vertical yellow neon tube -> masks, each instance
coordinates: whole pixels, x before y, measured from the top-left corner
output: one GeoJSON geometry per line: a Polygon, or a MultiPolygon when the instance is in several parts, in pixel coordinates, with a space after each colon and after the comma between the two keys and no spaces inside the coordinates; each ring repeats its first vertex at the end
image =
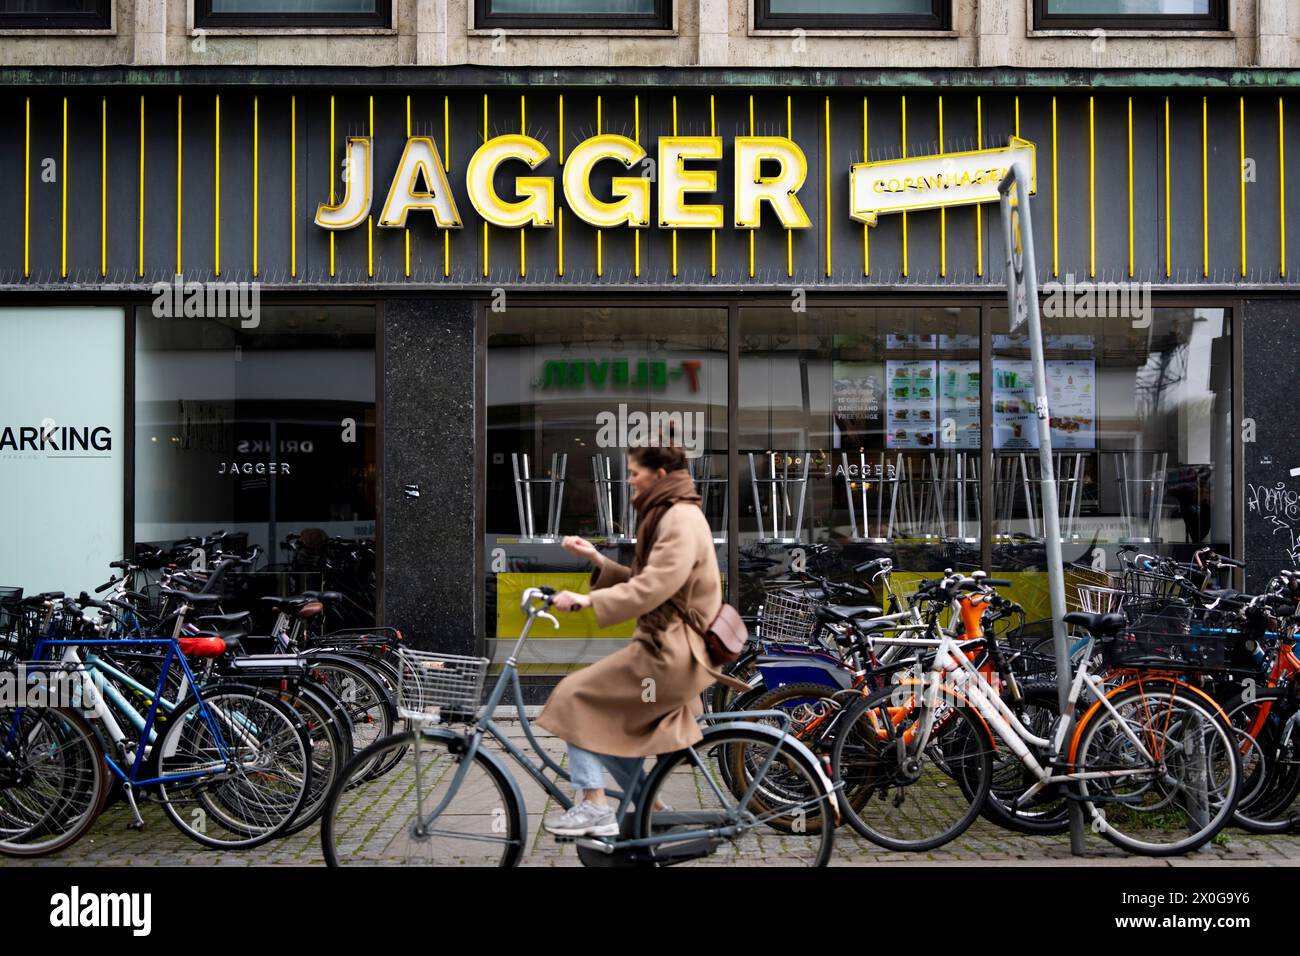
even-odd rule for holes
{"type": "Polygon", "coordinates": [[[220,106],[220,94],[216,94],[215,99],[214,128],[214,272],[215,276],[220,276],[220,106]]]}
{"type": "Polygon", "coordinates": [[[254,277],[258,276],[260,271],[260,112],[259,97],[255,95],[253,115],[253,230],[252,238],[253,242],[252,269],[254,277]]]}
{"type": "MultiPolygon", "coordinates": [[[[519,272],[521,278],[528,273],[528,258],[525,251],[525,246],[528,241],[528,226],[519,226],[519,272]]],[[[528,115],[524,103],[524,94],[519,94],[519,135],[528,135],[528,115]]],[[[597,122],[597,134],[601,129],[601,107],[599,107],[599,96],[597,96],[597,108],[595,108],[595,122],[597,122]]]]}
{"type": "Polygon", "coordinates": [[[1052,101],[1051,119],[1052,131],[1052,239],[1053,259],[1052,274],[1054,278],[1059,275],[1058,215],[1058,187],[1057,164],[1057,101],[1054,95],[1052,101]]]}
{"type": "Polygon", "coordinates": [[[1202,102],[1202,194],[1203,206],[1202,210],[1203,236],[1203,277],[1208,275],[1208,97],[1203,95],[1202,102]]]}
{"type": "MultiPolygon", "coordinates": [[[[331,93],[330,102],[329,145],[330,167],[330,203],[332,207],[335,203],[335,185],[337,176],[335,162],[335,96],[331,93]]],[[[330,267],[330,277],[335,275],[335,232],[331,229],[329,233],[330,267]]]]}
{"type": "Polygon", "coordinates": [[[1169,199],[1169,95],[1165,99],[1165,278],[1169,278],[1173,270],[1174,235],[1173,222],[1170,218],[1174,208],[1169,199]]]}
{"type": "Polygon", "coordinates": [[[141,278],[144,274],[144,232],[145,196],[144,189],[145,167],[145,134],[144,130],[145,108],[145,97],[141,95],[140,100],[139,123],[139,173],[138,196],[139,200],[138,215],[138,272],[141,278]]]}
{"type": "MultiPolygon", "coordinates": [[[[902,214],[902,276],[907,278],[909,270],[908,217],[906,210],[902,214]]],[[[907,118],[906,97],[904,94],[901,98],[901,137],[902,157],[907,158],[907,118]]],[[[828,123],[828,151],[829,149],[829,121],[828,123]]],[[[829,211],[829,199],[826,205],[829,211]]]]}
{"type": "MultiPolygon", "coordinates": [[[[640,274],[640,244],[639,240],[640,232],[639,228],[633,230],[634,240],[634,276],[639,278],[640,274]]],[[[634,140],[639,146],[639,131],[640,127],[639,118],[639,95],[634,95],[634,140]]]]}
{"type": "Polygon", "coordinates": [[[564,147],[565,142],[564,131],[564,95],[560,94],[558,98],[558,130],[559,164],[563,165],[565,156],[564,147]]]}
{"type": "Polygon", "coordinates": [[[1090,95],[1089,100],[1089,265],[1089,277],[1095,277],[1096,271],[1095,242],[1096,235],[1095,220],[1095,98],[1090,95]]]}
{"type": "MultiPolygon", "coordinates": [[[[940,277],[946,277],[946,209],[940,208],[940,277]]],[[[938,98],[938,148],[941,155],[944,150],[944,129],[943,98],[941,93],[938,98]]]]}
{"type": "MultiPolygon", "coordinates": [[[[671,258],[672,276],[676,277],[678,273],[677,252],[677,230],[674,228],[671,232],[671,258]]],[[[673,136],[677,135],[678,128],[677,115],[677,97],[673,94],[672,101],[672,130],[673,136]]]]}
{"type": "Polygon", "coordinates": [[[1286,179],[1285,166],[1284,137],[1284,107],[1283,96],[1278,96],[1278,146],[1279,168],[1279,230],[1280,250],[1279,263],[1280,277],[1286,279],[1286,226],[1285,203],[1285,183],[1286,179]]]}
{"type": "Polygon", "coordinates": [[[176,203],[177,217],[176,240],[176,275],[182,275],[182,211],[183,155],[182,145],[183,129],[182,96],[178,93],[177,102],[177,184],[176,203]]]}
{"type": "MultiPolygon", "coordinates": [[[[597,275],[599,277],[603,276],[603,230],[598,227],[596,231],[597,275]]],[[[596,104],[596,124],[595,131],[597,136],[601,135],[602,129],[602,96],[598,94],[596,104]]]]}
{"type": "MultiPolygon", "coordinates": [[[[786,229],[787,241],[787,276],[792,278],[793,272],[793,230],[786,229]]],[[[793,141],[792,102],[792,98],[789,94],[787,97],[787,138],[793,141]]]]}
{"type": "Polygon", "coordinates": [[[564,276],[564,253],[563,242],[564,232],[563,207],[557,208],[557,227],[558,231],[557,238],[557,270],[560,277],[564,276]]]}
{"type": "Polygon", "coordinates": [[[1244,173],[1246,157],[1244,100],[1244,96],[1239,98],[1239,128],[1240,150],[1239,181],[1240,211],[1241,276],[1245,277],[1247,269],[1247,237],[1245,177],[1244,173]]]}
{"type": "MultiPolygon", "coordinates": [[[[716,244],[717,230],[710,230],[710,276],[716,276],[716,244]]],[[[710,94],[710,136],[716,136],[715,96],[710,94]]],[[[753,233],[751,232],[751,267],[750,275],[753,276],[753,233]]],[[[752,135],[753,126],[752,119],[752,95],[750,101],[751,115],[750,126],[752,135]]]]}
{"type": "MultiPolygon", "coordinates": [[[[451,160],[449,132],[450,128],[449,117],[449,95],[444,95],[444,151],[443,155],[445,168],[445,172],[450,173],[451,169],[451,160]]],[[[444,277],[448,277],[450,273],[450,230],[444,230],[444,271],[444,277]]]]}
{"type": "MultiPolygon", "coordinates": [[[[411,273],[410,266],[410,234],[409,225],[404,228],[405,268],[405,275],[408,279],[411,273]]],[[[406,134],[409,142],[411,135],[411,99],[409,93],[406,97],[406,134]]]]}
{"type": "MultiPolygon", "coordinates": [[[[975,211],[977,268],[977,276],[983,277],[982,223],[982,208],[981,204],[975,204],[975,211]]],[[[977,150],[982,149],[982,97],[977,94],[977,150]]]]}
{"type": "Polygon", "coordinates": [[[291,276],[296,278],[296,197],[297,193],[296,186],[296,95],[291,95],[291,198],[290,202],[291,210],[291,276]]]}
{"type": "MultiPolygon", "coordinates": [[[[487,277],[489,273],[489,225],[485,220],[482,225],[482,259],[482,276],[487,277]]],[[[482,142],[486,143],[488,139],[488,97],[486,92],[483,96],[483,119],[482,142]]]]}
{"type": "MultiPolygon", "coordinates": [[[[367,251],[368,277],[373,277],[374,273],[373,250],[373,215],[367,215],[367,251]]],[[[373,94],[368,97],[368,135],[371,140],[371,154],[374,155],[374,148],[373,143],[374,135],[373,94]]]]}
{"type": "MultiPolygon", "coordinates": [[[[748,276],[753,279],[755,273],[755,250],[756,240],[755,233],[756,229],[752,229],[748,231],[749,247],[749,263],[748,276]]],[[[748,98],[748,115],[749,123],[748,130],[751,138],[754,134],[754,99],[751,93],[748,98]]],[[[711,231],[711,241],[715,234],[711,231]]],[[[712,122],[710,135],[713,135],[712,122]]],[[[712,113],[712,95],[711,97],[711,115],[712,113]]]]}
{"type": "MultiPolygon", "coordinates": [[[[863,110],[862,123],[863,163],[869,162],[869,134],[868,111],[868,98],[863,96],[863,110]]],[[[862,227],[863,233],[863,276],[867,277],[870,273],[869,243],[870,227],[865,222],[862,227]]]]}
{"type": "Polygon", "coordinates": [[[62,100],[62,140],[60,166],[61,200],[61,277],[66,278],[67,274],[67,132],[67,96],[62,100]]]}
{"type": "Polygon", "coordinates": [[[1132,98],[1130,95],[1127,102],[1127,190],[1128,212],[1128,276],[1133,278],[1135,265],[1134,246],[1134,228],[1133,169],[1133,131],[1132,98]]]}
{"type": "MultiPolygon", "coordinates": [[[[30,97],[26,97],[25,106],[24,201],[24,279],[30,275],[30,189],[31,173],[30,156],[31,150],[30,97]]],[[[142,146],[141,154],[143,158],[143,127],[142,125],[141,142],[142,146]]],[[[143,125],[143,96],[142,98],[141,115],[143,125]]],[[[143,211],[143,197],[140,204],[143,211]]]]}
{"type": "Polygon", "coordinates": [[[826,96],[824,104],[825,134],[824,169],[824,182],[826,218],[825,244],[826,260],[826,276],[830,277],[832,273],[832,254],[831,217],[829,213],[831,206],[830,152],[831,138],[830,96],[826,96]]]}
{"type": "Polygon", "coordinates": [[[107,136],[106,95],[102,98],[101,109],[101,276],[106,276],[106,223],[107,201],[107,136]]]}

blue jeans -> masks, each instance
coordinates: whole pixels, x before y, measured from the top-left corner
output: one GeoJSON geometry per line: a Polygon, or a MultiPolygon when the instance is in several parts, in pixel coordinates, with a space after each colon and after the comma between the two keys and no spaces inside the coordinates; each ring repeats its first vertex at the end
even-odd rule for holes
{"type": "Polygon", "coordinates": [[[625,793],[634,782],[643,765],[644,758],[628,757],[620,757],[597,754],[568,743],[570,781],[576,790],[587,790],[604,789],[604,769],[608,768],[620,789],[625,793]]]}

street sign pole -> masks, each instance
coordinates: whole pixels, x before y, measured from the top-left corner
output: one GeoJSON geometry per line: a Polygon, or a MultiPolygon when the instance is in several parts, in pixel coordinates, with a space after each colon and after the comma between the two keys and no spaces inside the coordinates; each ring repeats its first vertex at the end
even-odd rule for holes
{"type": "MultiPolygon", "coordinates": [[[[1071,676],[1071,671],[1063,616],[1067,613],[1056,485],[1053,466],[1049,408],[1029,197],[1028,172],[1021,161],[1014,161],[999,186],[1000,203],[1007,258],[1007,283],[1011,333],[1026,323],[1030,345],[1039,443],[1041,499],[1057,677],[1058,700],[1061,716],[1065,719],[1071,676]]],[[[1078,801],[1069,800],[1071,851],[1079,856],[1085,852],[1085,832],[1082,808],[1078,801]]]]}

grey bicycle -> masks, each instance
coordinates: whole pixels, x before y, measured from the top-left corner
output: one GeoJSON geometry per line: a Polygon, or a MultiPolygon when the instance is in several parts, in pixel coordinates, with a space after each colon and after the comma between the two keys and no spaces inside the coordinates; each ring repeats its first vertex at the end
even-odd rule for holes
{"type": "MultiPolygon", "coordinates": [[[[500,669],[486,703],[479,705],[489,660],[401,649],[399,712],[409,726],[358,753],[337,780],[329,796],[322,823],[322,848],[328,865],[515,865],[521,860],[529,834],[525,797],[507,762],[513,760],[544,793],[566,810],[573,802],[559,784],[569,779],[564,769],[544,751],[533,733],[523,703],[516,658],[539,617],[559,626],[548,610],[555,592],[549,588],[529,588],[520,601],[527,618],[520,637],[500,669]],[[511,693],[516,717],[530,756],[493,717],[511,693]],[[398,764],[384,777],[367,780],[367,770],[392,758],[398,764]]],[[[619,836],[575,840],[581,862],[592,866],[739,865],[755,861],[798,866],[826,866],[839,816],[833,785],[813,754],[791,734],[788,714],[776,712],[710,713],[700,718],[704,738],[696,745],[658,757],[647,771],[643,766],[626,792],[610,791],[618,802],[619,836]]]]}

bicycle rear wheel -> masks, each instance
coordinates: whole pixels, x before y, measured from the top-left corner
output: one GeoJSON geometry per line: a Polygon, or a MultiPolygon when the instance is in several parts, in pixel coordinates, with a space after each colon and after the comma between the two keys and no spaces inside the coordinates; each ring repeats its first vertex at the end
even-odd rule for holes
{"type": "Polygon", "coordinates": [[[1238,694],[1223,707],[1237,735],[1237,750],[1242,766],[1242,789],[1233,820],[1234,824],[1253,833],[1284,833],[1293,829],[1297,821],[1296,815],[1289,812],[1300,791],[1300,742],[1297,731],[1300,718],[1289,692],[1278,688],[1259,688],[1248,694],[1238,694]]]}
{"type": "Polygon", "coordinates": [[[1086,715],[1076,737],[1074,771],[1107,775],[1077,782],[1093,829],[1123,849],[1153,857],[1188,853],[1207,842],[1232,819],[1241,777],[1233,730],[1221,713],[1213,711],[1177,681],[1158,679],[1138,682],[1107,695],[1115,713],[1099,703],[1086,715]]]}
{"type": "Polygon", "coordinates": [[[715,866],[768,864],[787,866],[825,866],[830,859],[836,822],[831,799],[814,764],[798,750],[779,746],[771,733],[736,725],[709,729],[700,743],[660,758],[651,770],[641,797],[636,829],[639,838],[670,837],[644,851],[658,865],[696,864],[715,866]],[[746,755],[739,763],[744,773],[729,787],[717,767],[737,764],[730,755],[738,752],[746,755]],[[742,806],[743,795],[757,781],[755,796],[742,806]],[[672,809],[653,810],[658,800],[672,809]],[[768,777],[779,780],[779,787],[768,783],[768,777]],[[773,757],[765,773],[762,768],[773,757]]]}
{"type": "Polygon", "coordinates": [[[86,719],[73,710],[28,707],[19,712],[12,708],[0,708],[0,752],[14,732],[10,756],[0,756],[0,856],[35,857],[54,853],[76,842],[89,829],[102,810],[108,793],[108,771],[95,735],[86,719]]]}
{"type": "Polygon", "coordinates": [[[389,736],[354,756],[331,790],[322,819],[322,850],[328,865],[513,866],[519,861],[525,838],[521,807],[506,772],[479,750],[470,764],[465,764],[465,737],[441,738],[412,731],[389,736]],[[371,776],[373,766],[390,764],[393,768],[381,777],[371,776]]]}
{"type": "Polygon", "coordinates": [[[943,703],[935,712],[930,738],[923,751],[915,740],[926,710],[905,693],[896,705],[894,701],[895,688],[887,688],[855,704],[843,717],[831,752],[836,784],[843,784],[840,794],[841,813],[855,830],[876,844],[891,850],[914,851],[933,849],[956,838],[969,827],[984,806],[992,775],[992,740],[967,707],[943,703]]]}

